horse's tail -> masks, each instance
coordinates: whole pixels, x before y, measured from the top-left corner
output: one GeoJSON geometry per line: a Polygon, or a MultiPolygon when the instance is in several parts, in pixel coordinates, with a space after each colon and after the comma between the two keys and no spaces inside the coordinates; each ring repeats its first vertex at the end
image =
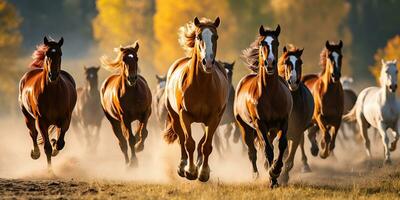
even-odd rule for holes
{"type": "Polygon", "coordinates": [[[171,117],[170,117],[168,113],[166,121],[166,127],[163,134],[164,134],[164,139],[168,144],[172,144],[178,137],[177,133],[175,133],[172,127],[171,117]]]}
{"type": "MultiPolygon", "coordinates": [[[[58,132],[58,128],[55,126],[53,125],[49,127],[48,132],[48,137],[51,142],[51,140],[52,136],[56,133],[58,132]]],[[[38,134],[38,136],[37,141],[39,145],[43,145],[44,143],[44,142],[43,138],[41,134],[38,134]]]]}
{"type": "Polygon", "coordinates": [[[357,104],[355,104],[351,110],[345,115],[343,116],[343,120],[347,122],[352,122],[356,121],[356,108],[357,104]]]}

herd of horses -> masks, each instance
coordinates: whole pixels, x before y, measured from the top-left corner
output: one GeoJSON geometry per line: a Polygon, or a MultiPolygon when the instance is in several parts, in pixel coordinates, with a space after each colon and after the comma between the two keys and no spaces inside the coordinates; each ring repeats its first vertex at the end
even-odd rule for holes
{"type": "Polygon", "coordinates": [[[86,82],[83,87],[77,89],[73,77],[61,69],[61,63],[63,39],[58,42],[45,37],[43,44],[38,46],[33,55],[32,69],[21,78],[19,88],[19,101],[33,144],[32,159],[38,159],[40,155],[39,144],[44,144],[44,151],[47,158],[48,168],[51,173],[51,157],[56,155],[65,145],[64,137],[70,125],[84,132],[86,147],[96,150],[99,140],[99,131],[103,117],[107,118],[118,141],[127,165],[133,168],[139,164],[135,153],[142,151],[148,134],[147,126],[151,112],[164,127],[164,138],[167,143],[179,142],[181,155],[177,171],[179,176],[192,180],[208,181],[210,177],[209,157],[214,145],[219,153],[229,149],[230,137],[237,143],[242,136],[243,150],[247,150],[252,166],[254,179],[259,176],[257,165],[257,149],[263,149],[266,158],[264,165],[269,174],[271,187],[278,187],[278,177],[280,184],[287,184],[297,148],[300,146],[304,173],[310,170],[304,148],[304,136],[307,135],[311,145],[311,154],[324,159],[333,154],[337,135],[341,128],[342,137],[347,137],[343,128],[347,126],[354,130],[358,129],[363,139],[368,156],[371,156],[367,128],[374,127],[381,134],[385,152],[385,163],[390,164],[390,151],[394,151],[399,137],[397,126],[399,112],[395,92],[397,88],[397,61],[382,61],[381,86],[365,88],[358,96],[347,86],[353,80],[347,79],[341,84],[342,51],[343,42],[326,42],[320,55],[321,73],[302,75],[302,56],[303,50],[291,45],[284,46],[282,54],[279,58],[279,38],[281,31],[279,24],[275,29],[266,29],[261,25],[257,37],[243,53],[242,57],[251,72],[242,78],[236,88],[232,83],[233,64],[216,60],[219,18],[214,21],[204,18],[199,20],[198,17],[180,28],[179,41],[186,52],[186,56],[175,61],[170,67],[166,76],[156,76],[158,83],[153,95],[144,77],[139,74],[138,61],[139,44],[116,48],[117,55],[114,60],[104,56],[100,59],[102,67],[114,73],[105,80],[99,91],[97,73],[100,67],[85,67],[86,82]],[[196,142],[192,136],[191,123],[201,123],[204,133],[197,145],[197,157],[195,161],[196,142]],[[220,134],[215,134],[217,130],[223,131],[227,147],[222,149],[220,134]],[[392,129],[394,139],[389,147],[388,127],[392,129]],[[132,121],[139,122],[132,132],[132,121]]]}

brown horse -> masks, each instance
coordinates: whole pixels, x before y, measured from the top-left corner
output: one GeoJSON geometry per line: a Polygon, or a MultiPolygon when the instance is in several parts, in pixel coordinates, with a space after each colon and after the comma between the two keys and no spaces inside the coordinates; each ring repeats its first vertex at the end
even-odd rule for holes
{"type": "MultiPolygon", "coordinates": [[[[91,151],[95,151],[98,145],[100,136],[99,133],[101,126],[102,121],[104,117],[103,113],[101,106],[100,97],[100,93],[98,87],[98,71],[101,67],[84,67],[85,75],[85,86],[77,88],[77,96],[78,94],[77,104],[72,117],[72,125],[76,131],[80,132],[80,130],[84,130],[84,135],[86,142],[86,147],[91,151]]],[[[82,137],[81,135],[77,135],[78,138],[82,137]]]]}
{"type": "Polygon", "coordinates": [[[176,61],[170,68],[167,75],[166,94],[166,103],[168,112],[167,121],[167,126],[165,132],[165,139],[169,144],[179,138],[181,150],[181,159],[178,169],[178,173],[181,177],[185,177],[190,180],[198,179],[204,182],[209,180],[210,169],[208,162],[212,149],[212,141],[215,130],[218,126],[226,106],[229,85],[225,71],[221,65],[215,61],[218,35],[217,28],[220,23],[219,17],[213,22],[206,18],[200,20],[196,17],[194,21],[181,28],[180,37],[181,44],[187,51],[188,57],[182,58],[176,61]],[[191,128],[191,124],[196,122],[205,124],[205,132],[198,145],[198,152],[197,167],[194,163],[194,152],[196,144],[192,136],[191,128]]]}
{"type": "Polygon", "coordinates": [[[34,60],[31,65],[33,69],[26,73],[21,79],[19,85],[19,104],[24,115],[26,124],[33,142],[33,149],[31,152],[32,159],[38,159],[40,156],[40,151],[38,147],[38,134],[39,132],[42,139],[39,143],[44,143],[44,150],[46,154],[49,172],[52,173],[51,164],[51,156],[56,156],[59,151],[65,146],[64,138],[70,124],[72,112],[76,103],[77,97],[74,80],[71,75],[61,69],[61,58],[62,54],[61,47],[63,43],[63,37],[57,42],[48,39],[44,36],[44,44],[40,45],[33,54],[34,60]],[[57,139],[50,139],[53,132],[48,130],[50,126],[55,127],[51,129],[57,132],[57,139]]]}
{"type": "Polygon", "coordinates": [[[151,92],[146,81],[142,76],[138,74],[138,59],[137,54],[139,47],[138,41],[135,44],[127,47],[121,47],[116,50],[118,54],[114,60],[110,60],[106,57],[102,56],[101,60],[102,66],[106,69],[112,71],[119,70],[119,74],[109,76],[103,83],[101,89],[101,101],[102,107],[107,118],[111,124],[113,131],[119,142],[119,145],[125,157],[125,163],[134,168],[138,163],[135,151],[142,151],[144,147],[144,142],[148,134],[147,127],[147,123],[151,113],[151,105],[152,99],[151,92]],[[139,120],[139,124],[136,128],[134,136],[133,134],[131,124],[135,120],[139,120]],[[131,151],[131,157],[129,160],[127,142],[128,140],[131,151]]]}
{"type": "MultiPolygon", "coordinates": [[[[287,134],[288,143],[287,154],[285,159],[284,168],[280,177],[280,183],[287,184],[289,177],[289,173],[294,164],[294,159],[298,145],[304,141],[304,132],[309,126],[311,122],[314,110],[314,102],[312,94],[306,86],[301,82],[302,70],[302,61],[301,56],[303,51],[291,45],[288,50],[285,45],[283,50],[283,54],[280,58],[278,64],[279,75],[287,81],[293,100],[293,108],[289,119],[288,136],[287,134]]],[[[302,151],[303,172],[309,168],[304,151],[302,151]]]]}
{"type": "Polygon", "coordinates": [[[254,178],[258,178],[258,171],[256,162],[257,154],[254,144],[256,136],[259,141],[264,141],[264,152],[266,157],[265,168],[269,168],[270,183],[270,187],[278,186],[277,179],[280,175],[283,164],[283,158],[287,145],[287,134],[289,118],[293,103],[291,94],[285,81],[278,74],[277,63],[279,42],[278,37],[280,33],[280,25],[274,30],[265,30],[262,25],[259,30],[259,35],[249,48],[243,51],[243,56],[250,68],[257,72],[248,75],[241,79],[237,87],[234,105],[234,114],[242,133],[244,140],[248,147],[248,155],[253,167],[254,178]],[[279,141],[279,147],[278,158],[274,160],[274,147],[273,142],[276,137],[279,141]]]}
{"type": "Polygon", "coordinates": [[[322,71],[319,75],[311,74],[304,76],[302,80],[312,93],[314,98],[315,107],[313,117],[313,126],[308,129],[308,136],[312,145],[311,152],[313,156],[318,156],[319,148],[316,139],[316,134],[318,130],[322,130],[322,135],[320,143],[321,152],[319,153],[320,157],[324,159],[328,157],[335,147],[335,140],[341,123],[343,111],[343,89],[340,81],[342,60],[342,50],[343,42],[341,41],[337,44],[332,44],[327,40],[325,46],[320,55],[320,64],[322,68],[322,71]]]}

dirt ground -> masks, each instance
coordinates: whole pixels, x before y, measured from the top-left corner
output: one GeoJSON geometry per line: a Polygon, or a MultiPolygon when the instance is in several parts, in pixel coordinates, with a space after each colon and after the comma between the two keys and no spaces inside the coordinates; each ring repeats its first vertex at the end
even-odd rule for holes
{"type": "MultiPolygon", "coordinates": [[[[0,199],[119,199],[123,198],[132,199],[278,199],[360,199],[368,198],[375,199],[400,199],[400,167],[399,150],[393,153],[393,166],[383,166],[383,148],[379,138],[375,138],[372,148],[373,152],[373,160],[367,162],[362,145],[352,141],[339,142],[335,150],[335,157],[324,160],[312,157],[308,152],[309,162],[313,172],[304,174],[300,172],[300,163],[297,157],[289,185],[272,190],[268,187],[267,172],[262,168],[263,157],[260,152],[258,158],[261,177],[256,181],[252,180],[250,163],[240,144],[232,144],[232,148],[219,155],[215,150],[210,159],[211,177],[210,182],[188,181],[179,177],[175,171],[179,158],[179,150],[178,145],[166,145],[162,140],[158,129],[151,126],[148,140],[144,151],[138,154],[139,167],[135,169],[127,169],[123,162],[123,157],[116,140],[107,121],[103,121],[101,140],[97,153],[88,153],[78,133],[71,129],[66,138],[66,147],[57,157],[53,158],[54,175],[47,174],[45,156],[43,150],[40,159],[34,161],[29,157],[32,144],[26,128],[21,117],[17,116],[9,119],[0,119],[1,132],[0,137],[0,199]]],[[[197,130],[202,130],[197,126],[192,127],[197,130]]],[[[197,140],[201,134],[196,134],[197,140]]]]}

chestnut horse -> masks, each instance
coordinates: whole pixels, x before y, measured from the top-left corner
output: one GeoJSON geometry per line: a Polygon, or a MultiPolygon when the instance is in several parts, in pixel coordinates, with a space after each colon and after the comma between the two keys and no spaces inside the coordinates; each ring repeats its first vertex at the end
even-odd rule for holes
{"type": "Polygon", "coordinates": [[[255,179],[259,176],[256,162],[257,156],[256,149],[254,145],[256,136],[259,141],[264,141],[264,152],[266,157],[265,168],[269,168],[270,183],[270,187],[278,186],[277,179],[280,175],[283,164],[283,158],[287,145],[287,137],[288,123],[293,103],[291,94],[285,81],[278,74],[277,66],[280,26],[273,30],[265,30],[262,25],[259,30],[259,35],[249,48],[243,51],[243,56],[250,68],[257,72],[248,75],[241,79],[236,90],[234,106],[234,114],[242,133],[244,140],[248,147],[248,152],[249,158],[253,166],[253,175],[255,179]],[[279,147],[278,158],[274,160],[274,146],[273,142],[276,137],[279,141],[279,147]]]}
{"type": "Polygon", "coordinates": [[[22,77],[19,84],[19,104],[24,115],[26,124],[33,142],[33,149],[31,152],[32,159],[38,159],[40,156],[40,151],[38,147],[38,133],[40,133],[41,138],[39,143],[44,143],[44,150],[46,154],[49,172],[52,173],[51,164],[51,156],[56,156],[59,151],[65,146],[64,138],[70,124],[72,112],[75,106],[77,98],[75,82],[71,75],[61,69],[61,58],[62,54],[61,47],[63,44],[63,37],[57,42],[48,39],[44,36],[44,43],[38,46],[33,55],[34,60],[30,66],[33,68],[22,77]],[[51,139],[51,134],[57,131],[57,139],[51,139]],[[53,127],[50,132],[48,127],[53,127]]]}
{"type": "Polygon", "coordinates": [[[217,41],[218,37],[217,28],[221,22],[218,17],[214,22],[204,18],[200,20],[196,17],[193,22],[188,23],[180,29],[180,42],[187,52],[187,56],[178,60],[170,67],[167,75],[166,92],[166,104],[168,112],[167,121],[167,126],[165,132],[165,138],[168,143],[173,143],[178,137],[181,149],[181,159],[178,169],[178,173],[181,177],[185,177],[190,180],[197,179],[203,182],[209,181],[210,168],[208,162],[212,149],[212,141],[214,133],[218,126],[226,106],[229,85],[225,69],[215,60],[217,49],[217,41]],[[191,123],[204,123],[205,128],[205,132],[198,145],[198,152],[197,167],[194,163],[194,152],[196,144],[192,136],[191,127],[191,123]]]}
{"type": "Polygon", "coordinates": [[[99,141],[99,133],[101,126],[102,121],[104,117],[103,113],[101,106],[100,97],[100,93],[98,87],[98,71],[101,67],[84,67],[85,75],[85,86],[77,88],[77,92],[78,98],[76,107],[73,113],[71,125],[78,132],[83,129],[84,135],[77,135],[78,139],[83,136],[85,138],[86,146],[93,153],[97,148],[99,141]]]}
{"type": "Polygon", "coordinates": [[[127,47],[121,47],[115,50],[118,54],[114,60],[110,60],[104,56],[101,59],[102,66],[109,71],[119,70],[119,74],[115,74],[108,77],[102,84],[100,94],[102,107],[107,118],[111,124],[113,131],[119,142],[120,147],[125,159],[125,163],[134,168],[138,163],[135,151],[142,151],[144,147],[144,143],[148,134],[147,127],[147,123],[151,113],[151,105],[152,99],[151,92],[146,81],[142,76],[138,74],[138,59],[137,54],[139,47],[138,41],[135,44],[127,47]],[[131,123],[137,119],[140,124],[136,127],[135,136],[132,132],[131,123]],[[131,157],[129,160],[127,142],[128,140],[131,153],[131,157]]]}
{"type": "Polygon", "coordinates": [[[313,156],[318,156],[319,148],[316,139],[316,134],[319,129],[322,133],[320,144],[321,152],[319,153],[320,157],[324,159],[328,157],[335,147],[335,140],[341,123],[343,111],[343,89],[340,81],[342,60],[342,50],[343,42],[341,41],[337,44],[333,44],[328,41],[327,40],[325,46],[320,55],[320,64],[322,68],[322,71],[319,75],[311,74],[304,76],[302,80],[307,87],[311,90],[314,98],[315,107],[313,117],[313,125],[308,129],[309,133],[308,134],[311,144],[311,152],[313,156]]]}
{"type": "MultiPolygon", "coordinates": [[[[301,57],[303,50],[290,45],[288,50],[285,45],[283,49],[283,54],[280,58],[278,64],[279,75],[287,81],[293,100],[293,108],[289,119],[288,136],[287,134],[288,144],[287,153],[282,173],[280,177],[280,182],[286,185],[289,180],[289,173],[294,164],[294,159],[298,145],[304,141],[304,132],[309,126],[311,122],[314,110],[314,102],[312,94],[306,86],[301,82],[302,70],[302,61],[301,57]]],[[[302,151],[303,171],[309,169],[304,151],[302,151]]]]}

